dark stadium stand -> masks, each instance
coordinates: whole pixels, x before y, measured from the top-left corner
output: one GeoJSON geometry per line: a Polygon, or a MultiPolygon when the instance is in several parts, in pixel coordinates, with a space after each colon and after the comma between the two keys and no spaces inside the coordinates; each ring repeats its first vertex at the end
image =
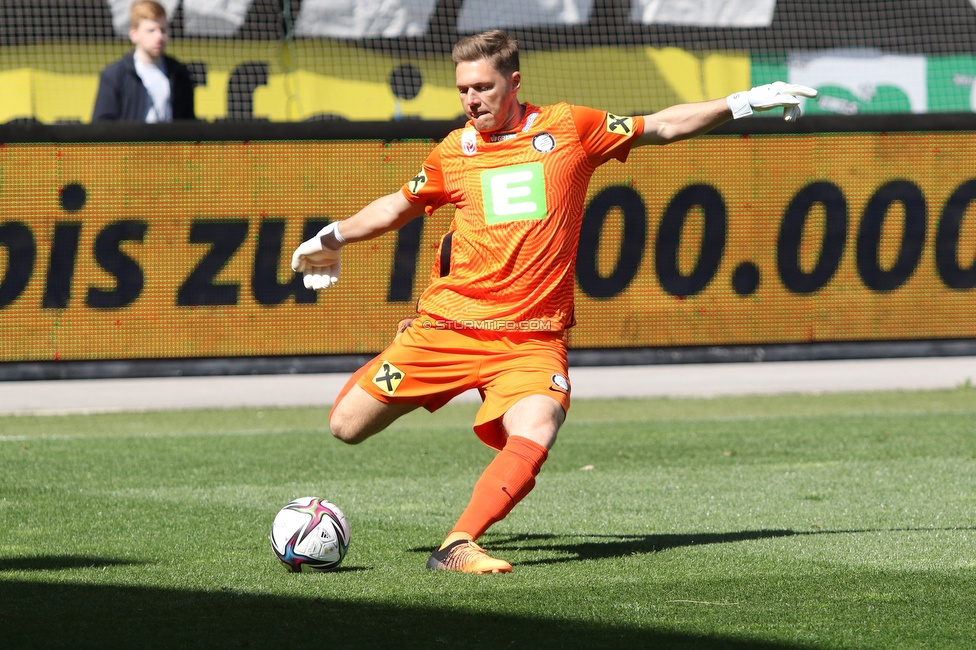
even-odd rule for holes
{"type": "MultiPolygon", "coordinates": [[[[550,49],[564,47],[641,44],[679,47],[691,50],[747,50],[754,53],[843,48],[872,48],[891,53],[945,54],[970,53],[976,50],[976,11],[967,0],[887,0],[883,2],[851,2],[847,0],[778,0],[771,26],[763,28],[705,28],[668,25],[639,25],[630,19],[630,0],[594,0],[588,23],[582,26],[512,29],[526,49],[550,49]]],[[[107,0],[18,0],[0,3],[0,46],[29,44],[48,41],[116,39],[107,0]]],[[[401,52],[446,53],[457,38],[455,27],[462,0],[440,0],[436,6],[424,36],[360,40],[365,47],[401,52]]],[[[275,40],[287,37],[287,27],[281,7],[288,5],[292,18],[301,14],[302,0],[253,0],[236,38],[255,40],[275,40]]],[[[183,10],[180,4],[172,21],[172,35],[183,38],[183,10]]]]}

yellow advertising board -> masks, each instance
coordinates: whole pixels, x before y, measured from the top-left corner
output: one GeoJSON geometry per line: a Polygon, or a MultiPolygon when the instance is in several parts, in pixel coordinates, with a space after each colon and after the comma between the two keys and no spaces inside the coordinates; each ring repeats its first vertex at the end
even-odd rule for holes
{"type": "MultiPolygon", "coordinates": [[[[353,121],[386,121],[407,118],[454,120],[462,115],[451,58],[447,55],[401,56],[333,39],[301,39],[287,43],[275,40],[174,39],[166,51],[195,71],[195,116],[205,121],[262,119],[281,123],[340,117],[353,121]]],[[[610,109],[621,114],[641,114],[679,102],[718,97],[752,86],[752,59],[744,53],[686,51],[675,47],[659,48],[605,46],[522,51],[520,58],[523,72],[536,81],[524,87],[524,98],[538,105],[564,101],[610,109]],[[620,81],[640,78],[641,84],[620,81]]],[[[13,120],[33,119],[47,124],[91,121],[101,71],[132,48],[127,41],[53,43],[46,41],[29,45],[0,47],[0,124],[13,120]]]]}
{"type": "MultiPolygon", "coordinates": [[[[395,191],[415,174],[432,145],[422,141],[290,142],[42,144],[0,145],[0,361],[132,359],[368,353],[382,349],[391,340],[397,320],[412,313],[452,215],[448,208],[373,241],[345,249],[341,282],[319,295],[305,289],[288,267],[293,247],[329,220],[344,218],[377,196],[395,191]]],[[[599,169],[591,182],[577,264],[576,324],[569,337],[574,348],[687,346],[964,338],[976,336],[976,134],[913,132],[758,136],[708,136],[666,147],[635,150],[626,165],[613,161],[599,169]]]]}

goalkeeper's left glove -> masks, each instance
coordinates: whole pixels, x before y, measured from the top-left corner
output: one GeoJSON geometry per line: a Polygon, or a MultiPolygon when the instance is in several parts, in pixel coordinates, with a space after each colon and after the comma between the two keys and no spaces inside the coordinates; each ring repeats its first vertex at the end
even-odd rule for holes
{"type": "Polygon", "coordinates": [[[739,92],[729,95],[726,99],[735,119],[746,117],[752,114],[754,110],[763,111],[779,107],[785,108],[783,118],[789,122],[795,121],[800,115],[800,97],[812,98],[817,96],[817,90],[806,86],[778,81],[773,83],[755,87],[748,91],[739,92]]]}
{"type": "Polygon", "coordinates": [[[303,272],[304,287],[316,290],[325,289],[337,283],[340,273],[340,252],[345,241],[339,234],[336,221],[324,227],[318,234],[302,243],[294,252],[292,259],[292,269],[296,272],[303,272]]]}

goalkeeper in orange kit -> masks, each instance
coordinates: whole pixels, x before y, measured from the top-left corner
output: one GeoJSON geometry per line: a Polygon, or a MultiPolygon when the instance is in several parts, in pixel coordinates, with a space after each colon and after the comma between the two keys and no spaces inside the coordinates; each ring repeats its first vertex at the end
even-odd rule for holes
{"type": "Polygon", "coordinates": [[[518,100],[521,79],[516,42],[498,30],[463,38],[453,49],[457,86],[468,124],[448,135],[428,156],[421,170],[396,193],[379,198],[348,219],[332,223],[296,249],[291,263],[310,289],[325,289],[339,280],[341,248],[347,244],[375,238],[447,203],[457,208],[449,232],[442,238],[429,285],[418,302],[418,317],[403,326],[394,343],[352,377],[337,398],[329,417],[332,434],[354,445],[383,430],[397,418],[421,406],[433,411],[468,389],[477,388],[484,399],[473,426],[481,440],[499,452],[476,483],[468,507],[427,563],[428,568],[480,573],[510,572],[510,563],[490,556],[474,542],[494,523],[502,519],[532,488],[570,406],[570,391],[565,332],[573,323],[574,269],[588,184],[595,168],[613,158],[624,162],[633,146],[661,145],[699,135],[729,120],[780,106],[789,122],[799,117],[799,96],[813,97],[814,89],[778,82],[711,101],[676,105],[650,115],[630,117],[567,104],[536,106],[518,100]]]}

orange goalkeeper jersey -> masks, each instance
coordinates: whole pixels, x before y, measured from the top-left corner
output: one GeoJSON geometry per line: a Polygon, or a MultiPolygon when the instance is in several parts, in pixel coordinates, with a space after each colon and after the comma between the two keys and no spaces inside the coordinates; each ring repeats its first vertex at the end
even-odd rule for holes
{"type": "Polygon", "coordinates": [[[410,202],[425,204],[427,215],[446,203],[453,203],[456,209],[450,230],[442,240],[428,286],[419,300],[419,311],[432,317],[482,329],[560,331],[572,325],[575,264],[588,184],[594,170],[612,157],[624,162],[643,127],[642,117],[621,117],[602,111],[562,103],[542,108],[526,104],[525,119],[512,133],[479,134],[470,124],[449,134],[428,156],[420,173],[400,190],[410,202]]]}

